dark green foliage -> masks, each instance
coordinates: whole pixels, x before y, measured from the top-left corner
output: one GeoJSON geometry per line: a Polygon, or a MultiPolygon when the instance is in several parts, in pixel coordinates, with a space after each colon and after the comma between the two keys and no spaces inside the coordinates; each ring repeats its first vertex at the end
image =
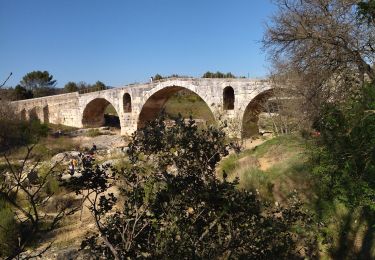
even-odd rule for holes
{"type": "Polygon", "coordinates": [[[78,85],[74,82],[68,82],[64,87],[64,92],[68,93],[73,92],[75,92],[79,90],[79,89],[78,85]]]}
{"type": "Polygon", "coordinates": [[[103,82],[99,81],[98,81],[94,84],[89,84],[84,82],[80,82],[77,84],[78,90],[81,93],[85,93],[97,91],[108,89],[109,87],[104,84],[103,82]]]}
{"type": "Polygon", "coordinates": [[[358,12],[361,18],[367,20],[369,24],[370,23],[374,23],[375,19],[375,1],[373,0],[366,0],[358,3],[358,12]]]}
{"type": "Polygon", "coordinates": [[[333,252],[336,258],[340,259],[350,254],[355,258],[369,259],[375,255],[370,253],[373,249],[375,236],[375,89],[373,85],[368,85],[363,88],[362,93],[343,105],[331,104],[325,106],[321,113],[320,119],[316,122],[315,126],[322,136],[318,140],[318,145],[314,151],[313,157],[314,171],[319,180],[319,186],[318,214],[323,218],[328,218],[324,214],[327,209],[327,202],[331,208],[337,203],[341,203],[347,207],[349,211],[340,228],[340,238],[336,247],[333,252]],[[359,220],[366,227],[360,252],[356,252],[351,244],[353,239],[348,236],[351,231],[351,226],[354,218],[359,220]],[[359,215],[355,218],[353,214],[359,215]]]}
{"type": "Polygon", "coordinates": [[[33,93],[32,91],[25,88],[20,85],[17,85],[14,90],[15,99],[18,100],[28,99],[33,98],[33,93]]]}
{"type": "Polygon", "coordinates": [[[153,78],[153,80],[160,80],[164,78],[160,75],[160,74],[156,74],[153,78]]]}
{"type": "Polygon", "coordinates": [[[56,80],[53,80],[53,76],[48,73],[50,72],[46,71],[34,71],[25,75],[20,82],[21,86],[28,90],[32,91],[34,97],[41,97],[56,94],[55,92],[56,80]]]}
{"type": "Polygon", "coordinates": [[[375,87],[370,85],[364,88],[362,94],[352,100],[343,108],[336,105],[327,105],[322,112],[321,117],[316,126],[321,134],[321,139],[322,149],[319,154],[319,167],[315,170],[327,178],[328,184],[328,190],[336,196],[343,200],[350,206],[363,206],[375,213],[375,206],[374,202],[375,196],[375,87]]]}
{"type": "Polygon", "coordinates": [[[18,239],[17,238],[18,228],[14,213],[12,211],[7,203],[5,203],[0,197],[0,258],[4,257],[11,253],[15,248],[17,248],[18,239]]]}
{"type": "Polygon", "coordinates": [[[102,82],[101,81],[97,81],[96,83],[92,85],[92,88],[96,88],[101,90],[106,89],[106,85],[102,82]]]}
{"type": "Polygon", "coordinates": [[[226,73],[219,72],[219,71],[215,73],[209,71],[205,73],[202,77],[203,78],[236,78],[236,76],[235,76],[231,73],[230,72],[225,74],[226,73]]]}
{"type": "Polygon", "coordinates": [[[58,92],[57,89],[50,87],[40,87],[42,88],[37,88],[33,90],[33,97],[35,98],[48,96],[55,95],[59,94],[59,90],[58,92]]]}
{"type": "Polygon", "coordinates": [[[75,189],[77,193],[87,196],[91,193],[91,208],[101,238],[95,234],[87,238],[82,244],[82,248],[87,248],[98,256],[121,259],[138,257],[160,259],[211,259],[224,258],[273,259],[300,258],[302,250],[306,255],[312,255],[311,237],[306,226],[309,218],[296,198],[292,196],[289,207],[273,206],[261,202],[255,192],[241,191],[236,188],[237,183],[218,179],[216,175],[216,166],[223,156],[228,155],[229,147],[225,142],[225,135],[221,128],[198,129],[193,119],[186,123],[182,118],[176,119],[173,127],[166,127],[163,116],[133,135],[128,152],[130,166],[118,172],[110,166],[97,166],[88,162],[82,170],[82,177],[67,184],[75,189]],[[112,193],[103,195],[115,182],[121,188],[124,201],[122,210],[112,211],[117,199],[112,193]],[[304,230],[306,235],[298,234],[297,229],[304,230]],[[110,217],[105,216],[111,211],[110,217]]]}
{"type": "Polygon", "coordinates": [[[172,78],[186,78],[190,76],[185,76],[176,74],[172,74],[167,76],[163,76],[159,74],[155,74],[152,78],[151,76],[152,80],[158,81],[157,80],[172,78]]]}
{"type": "Polygon", "coordinates": [[[13,118],[5,118],[0,120],[0,152],[8,151],[8,150],[13,148],[22,146],[33,143],[36,143],[39,138],[43,136],[47,136],[48,130],[48,125],[40,123],[41,122],[37,120],[25,121],[17,120],[13,118]]]}
{"type": "Polygon", "coordinates": [[[27,74],[23,77],[21,81],[21,85],[27,89],[33,90],[38,88],[49,87],[54,87],[56,83],[56,80],[53,80],[53,76],[48,73],[50,72],[46,71],[34,71],[27,74]]]}

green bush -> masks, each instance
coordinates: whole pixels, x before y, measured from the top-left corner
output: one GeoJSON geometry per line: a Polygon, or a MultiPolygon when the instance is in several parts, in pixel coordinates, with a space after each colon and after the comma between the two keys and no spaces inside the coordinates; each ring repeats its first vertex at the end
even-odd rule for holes
{"type": "Polygon", "coordinates": [[[14,214],[6,203],[0,199],[0,258],[8,255],[17,248],[18,240],[18,229],[17,222],[16,222],[14,214]]]}
{"type": "Polygon", "coordinates": [[[375,205],[374,201],[375,195],[375,87],[371,85],[366,87],[360,95],[341,107],[331,104],[326,106],[321,113],[321,119],[315,124],[321,135],[318,148],[315,155],[316,165],[315,172],[321,176],[326,181],[328,193],[340,199],[349,206],[363,206],[369,211],[375,213],[375,205]]]}
{"type": "Polygon", "coordinates": [[[26,145],[32,143],[36,143],[40,137],[47,136],[48,132],[48,126],[45,124],[43,124],[38,120],[23,121],[18,119],[13,115],[1,115],[0,120],[0,152],[9,150],[9,149],[17,147],[26,145]]]}
{"type": "Polygon", "coordinates": [[[173,127],[165,127],[164,118],[159,118],[135,134],[129,145],[128,156],[131,163],[128,168],[123,168],[120,172],[110,165],[100,166],[85,162],[81,177],[71,179],[67,184],[79,194],[86,194],[88,190],[97,192],[94,197],[98,200],[92,201],[91,212],[96,218],[103,220],[97,227],[101,235],[99,240],[97,234],[88,236],[82,243],[82,248],[87,248],[99,257],[124,259],[129,258],[180,259],[282,259],[303,257],[297,248],[304,247],[304,256],[314,256],[314,237],[309,232],[310,219],[296,197],[292,196],[285,207],[263,203],[254,192],[237,189],[238,181],[231,182],[217,178],[216,167],[222,157],[228,155],[229,146],[225,142],[226,138],[223,130],[212,127],[200,130],[192,120],[186,122],[181,118],[177,118],[173,127]],[[120,211],[113,211],[118,197],[106,191],[119,180],[123,180],[122,190],[123,206],[120,211]],[[295,232],[297,226],[306,232],[295,232]]]}
{"type": "Polygon", "coordinates": [[[322,109],[320,118],[316,121],[315,126],[321,135],[313,152],[312,162],[315,166],[314,173],[320,181],[319,189],[320,201],[318,208],[322,213],[322,218],[333,215],[328,212],[321,201],[329,201],[333,204],[342,203],[348,210],[348,223],[342,225],[340,242],[335,251],[335,257],[340,258],[353,252],[352,246],[348,245],[351,222],[353,212],[360,211],[362,219],[367,227],[359,255],[352,256],[369,259],[375,257],[374,249],[375,217],[375,106],[375,85],[366,85],[361,93],[344,104],[328,104],[322,109]]]}

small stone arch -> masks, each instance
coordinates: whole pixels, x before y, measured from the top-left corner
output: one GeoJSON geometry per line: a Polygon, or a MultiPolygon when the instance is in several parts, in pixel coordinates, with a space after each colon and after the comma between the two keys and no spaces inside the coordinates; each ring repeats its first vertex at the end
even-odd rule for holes
{"type": "Polygon", "coordinates": [[[169,98],[178,92],[183,90],[186,91],[191,92],[198,96],[203,100],[211,114],[214,120],[215,117],[209,105],[199,94],[192,90],[186,87],[178,86],[166,86],[166,87],[159,89],[153,93],[147,98],[142,107],[140,113],[138,117],[137,128],[139,129],[145,126],[148,121],[151,121],[156,118],[160,114],[169,98]]]}
{"type": "MultiPolygon", "coordinates": [[[[96,98],[92,100],[85,106],[85,107],[83,111],[82,120],[82,126],[85,127],[99,127],[105,125],[105,116],[104,116],[106,108],[111,104],[107,99],[103,98],[96,98]]],[[[115,109],[118,116],[119,114],[115,107],[113,106],[115,109]]]]}
{"type": "Polygon", "coordinates": [[[132,99],[129,93],[125,93],[123,96],[123,112],[126,113],[131,113],[132,111],[132,99]]]}
{"type": "Polygon", "coordinates": [[[223,110],[233,110],[234,108],[235,98],[234,89],[230,86],[228,86],[224,88],[223,93],[223,110]]]}
{"type": "Polygon", "coordinates": [[[252,99],[246,107],[246,108],[243,115],[242,124],[242,138],[246,138],[250,137],[259,133],[258,123],[259,117],[259,115],[264,108],[263,109],[263,104],[270,98],[274,95],[274,93],[273,89],[269,89],[260,93],[252,99]]]}

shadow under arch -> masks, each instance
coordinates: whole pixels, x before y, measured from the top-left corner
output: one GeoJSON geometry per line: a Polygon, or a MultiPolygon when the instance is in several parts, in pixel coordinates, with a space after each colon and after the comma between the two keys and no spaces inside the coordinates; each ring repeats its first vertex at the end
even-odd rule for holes
{"type": "Polygon", "coordinates": [[[242,138],[248,138],[254,135],[259,134],[259,129],[258,125],[259,115],[264,109],[263,104],[270,98],[274,96],[274,89],[270,89],[260,93],[251,100],[247,106],[244,112],[242,120],[242,138]]]}
{"type": "Polygon", "coordinates": [[[22,109],[20,113],[20,118],[22,121],[26,121],[27,120],[26,113],[26,109],[22,109]]]}
{"type": "Polygon", "coordinates": [[[113,120],[113,116],[109,116],[105,115],[106,110],[111,104],[117,115],[117,120],[119,121],[115,124],[119,129],[120,127],[120,123],[118,117],[119,114],[113,106],[107,99],[103,98],[95,98],[87,104],[83,112],[82,119],[82,123],[83,127],[98,127],[106,125],[112,126],[112,123],[107,122],[110,120],[113,120]]]}
{"type": "MultiPolygon", "coordinates": [[[[199,99],[199,102],[204,102],[204,107],[201,107],[201,109],[208,110],[211,118],[206,121],[215,121],[214,115],[212,111],[208,105],[199,94],[187,88],[178,86],[169,86],[159,90],[150,96],[146,101],[142,107],[141,111],[138,118],[137,129],[143,128],[147,122],[151,121],[157,118],[163,110],[168,100],[175,95],[179,93],[195,96],[199,99]]],[[[173,111],[177,113],[184,111],[173,111]]],[[[184,116],[189,116],[182,113],[180,113],[184,116]]],[[[193,116],[193,119],[198,119],[193,116]]]]}
{"type": "Polygon", "coordinates": [[[34,107],[28,111],[28,117],[30,121],[40,120],[38,116],[37,109],[38,108],[34,107]]]}
{"type": "Polygon", "coordinates": [[[50,122],[49,117],[50,117],[49,112],[49,108],[47,104],[46,106],[44,106],[42,110],[43,112],[43,123],[48,123],[50,122]]]}

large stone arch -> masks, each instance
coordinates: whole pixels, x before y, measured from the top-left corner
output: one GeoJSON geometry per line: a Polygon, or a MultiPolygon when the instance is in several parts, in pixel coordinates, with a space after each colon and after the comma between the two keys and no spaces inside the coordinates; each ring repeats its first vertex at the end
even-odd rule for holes
{"type": "Polygon", "coordinates": [[[83,127],[99,127],[104,125],[105,123],[105,119],[104,114],[107,107],[111,104],[114,108],[120,120],[120,128],[121,126],[121,115],[119,112],[118,106],[112,102],[108,101],[108,99],[104,97],[96,97],[96,98],[89,100],[84,107],[82,114],[82,118],[81,122],[83,127]]]}
{"type": "Polygon", "coordinates": [[[258,123],[259,117],[260,112],[262,111],[264,102],[270,98],[274,95],[274,89],[270,88],[259,93],[252,98],[245,108],[243,113],[242,120],[242,138],[247,138],[259,133],[258,123]]]}
{"type": "MultiPolygon", "coordinates": [[[[147,121],[150,121],[154,119],[159,115],[165,104],[171,96],[178,92],[182,90],[186,90],[190,91],[200,97],[204,101],[214,118],[216,118],[215,113],[215,104],[206,98],[202,90],[202,93],[193,86],[186,84],[175,84],[173,85],[164,85],[158,86],[153,89],[146,96],[145,94],[144,100],[139,112],[137,123],[137,129],[141,128],[145,125],[147,121]]],[[[205,94],[211,94],[210,92],[205,94]]]]}

